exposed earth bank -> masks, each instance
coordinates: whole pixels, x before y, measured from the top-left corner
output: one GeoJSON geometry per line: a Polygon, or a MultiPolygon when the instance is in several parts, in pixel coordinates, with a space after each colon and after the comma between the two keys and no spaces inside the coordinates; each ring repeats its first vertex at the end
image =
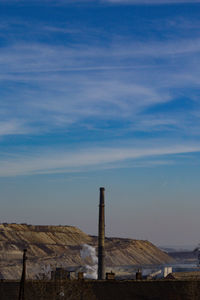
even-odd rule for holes
{"type": "MultiPolygon", "coordinates": [[[[13,279],[19,279],[21,275],[21,268],[22,252],[25,247],[28,251],[27,252],[28,259],[27,264],[27,273],[30,278],[34,278],[35,275],[43,271],[47,268],[78,266],[85,264],[82,260],[80,253],[83,244],[88,244],[97,248],[97,237],[87,235],[76,227],[68,226],[38,226],[23,224],[5,224],[0,224],[0,278],[13,279]]],[[[172,262],[172,258],[148,241],[144,240],[138,240],[122,238],[106,238],[106,266],[132,265],[163,264],[172,262]]],[[[90,264],[89,260],[87,263],[90,264]]]]}

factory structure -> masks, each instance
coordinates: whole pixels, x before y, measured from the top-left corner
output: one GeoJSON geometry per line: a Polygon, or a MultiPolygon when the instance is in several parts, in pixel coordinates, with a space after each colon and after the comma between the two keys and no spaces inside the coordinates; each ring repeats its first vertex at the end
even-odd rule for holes
{"type": "MultiPolygon", "coordinates": [[[[130,299],[128,298],[123,298],[123,293],[120,297],[120,293],[123,287],[125,294],[131,292],[133,296],[140,290],[141,296],[146,295],[146,299],[152,299],[149,294],[148,289],[155,294],[158,292],[163,295],[163,299],[185,299],[184,297],[180,298],[170,298],[170,289],[176,288],[176,292],[171,293],[173,297],[177,292],[177,295],[195,293],[200,289],[200,273],[198,269],[191,272],[173,273],[173,270],[171,266],[165,266],[146,272],[140,269],[137,270],[131,280],[115,280],[118,279],[112,271],[106,273],[105,232],[105,188],[100,186],[99,193],[99,206],[98,229],[98,247],[97,280],[86,279],[83,270],[66,269],[61,267],[57,267],[53,270],[51,270],[50,277],[47,279],[44,274],[40,277],[46,285],[45,289],[54,290],[60,296],[54,299],[64,299],[64,287],[66,288],[63,282],[68,282],[68,285],[73,284],[73,282],[77,282],[79,288],[88,282],[90,282],[90,286],[97,294],[101,293],[106,297],[109,293],[116,294],[115,299],[130,299]],[[162,290],[166,289],[166,294],[168,298],[164,298],[165,294],[162,290]],[[180,285],[177,284],[180,280],[180,285]]],[[[30,285],[26,277],[26,272],[27,250],[24,248],[23,258],[21,279],[19,283],[18,296],[18,300],[30,300],[26,296],[27,285],[30,285]]],[[[0,285],[0,300],[1,298],[1,288],[4,292],[9,284],[15,286],[11,283],[1,280],[0,285]]],[[[87,296],[84,298],[82,293],[81,299],[87,300],[94,299],[87,296]]],[[[6,295],[7,298],[2,298],[2,300],[9,300],[15,298],[6,295]]],[[[189,299],[200,299],[199,292],[197,292],[197,298],[186,298],[189,299]]],[[[40,280],[34,280],[35,288],[37,288],[37,284],[40,280]]],[[[199,247],[198,252],[198,258],[200,261],[200,252],[199,247]]],[[[72,286],[73,291],[78,288],[72,286]]],[[[141,298],[130,298],[133,299],[139,299],[141,298]]],[[[104,298],[108,300],[112,298],[104,298]]],[[[154,298],[158,300],[162,298],[154,298]]],[[[49,297],[48,300],[52,300],[49,297]]],[[[101,300],[101,298],[96,298],[101,300]]]]}
{"type": "MultiPolygon", "coordinates": [[[[111,271],[106,273],[106,268],[105,255],[106,257],[105,248],[105,188],[100,186],[99,191],[99,205],[98,228],[98,239],[97,253],[98,257],[97,270],[97,280],[109,280],[120,279],[111,271]]],[[[134,272],[136,273],[132,275],[132,279],[139,280],[151,280],[167,278],[173,278],[173,271],[177,273],[177,269],[167,265],[168,266],[162,266],[155,268],[149,268],[143,269],[140,268],[134,272]]],[[[72,268],[68,267],[67,269],[60,266],[51,271],[49,279],[54,280],[79,279],[85,279],[85,272],[83,267],[76,268],[72,268]]],[[[23,285],[26,279],[26,254],[27,250],[24,248],[23,260],[23,264],[21,280],[20,289],[20,295],[23,295],[24,291],[23,285]]],[[[190,271],[197,272],[199,269],[199,264],[197,268],[193,267],[190,271]]],[[[200,260],[200,246],[198,249],[198,264],[200,260]]],[[[40,278],[45,278],[45,274],[40,274],[40,278]]],[[[187,274],[187,269],[182,269],[183,272],[187,274]]],[[[23,296],[20,296],[19,300],[23,300],[23,296]]],[[[88,279],[91,277],[86,277],[88,279]]],[[[200,279],[200,272],[199,277],[200,279]]]]}
{"type": "MultiPolygon", "coordinates": [[[[115,273],[111,271],[106,273],[106,266],[105,255],[106,257],[105,248],[105,188],[100,186],[99,191],[99,205],[98,228],[98,237],[97,242],[98,240],[97,253],[98,259],[97,268],[96,273],[97,271],[97,280],[108,280],[121,279],[117,276],[115,276],[115,273]]],[[[131,278],[137,280],[151,280],[167,278],[173,278],[168,275],[173,274],[173,270],[171,266],[161,266],[156,268],[151,268],[141,269],[135,270],[135,274],[132,274],[131,278]]],[[[62,268],[61,266],[50,271],[49,279],[54,280],[79,279],[92,278],[90,277],[85,277],[85,271],[83,266],[78,268],[62,268]]],[[[22,274],[21,285],[21,293],[23,293],[23,282],[25,281],[25,277],[26,272],[25,268],[26,264],[25,262],[26,258],[26,250],[24,250],[23,269],[22,274]]],[[[45,278],[45,274],[40,274],[40,278],[45,278]]]]}

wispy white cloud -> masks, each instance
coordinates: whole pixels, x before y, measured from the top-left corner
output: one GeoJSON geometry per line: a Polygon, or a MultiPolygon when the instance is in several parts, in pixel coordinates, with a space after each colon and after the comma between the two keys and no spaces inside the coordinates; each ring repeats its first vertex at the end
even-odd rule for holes
{"type": "Polygon", "coordinates": [[[147,59],[156,57],[159,58],[169,59],[187,55],[195,54],[200,52],[200,38],[194,38],[192,39],[183,39],[161,42],[134,42],[121,39],[114,41],[111,45],[107,47],[91,45],[87,46],[79,44],[75,46],[72,44],[68,46],[54,46],[45,44],[33,43],[27,45],[22,43],[2,48],[0,50],[1,55],[0,60],[3,69],[7,67],[6,71],[17,72],[38,72],[75,71],[100,70],[116,68],[122,68],[126,69],[135,68],[139,66],[134,59],[147,59]],[[123,64],[132,58],[133,65],[123,64]],[[116,65],[116,60],[118,61],[118,65],[116,65]],[[105,63],[102,65],[102,60],[105,63]]]}
{"type": "MultiPolygon", "coordinates": [[[[17,158],[9,158],[0,162],[0,176],[4,177],[9,176],[40,174],[50,174],[68,172],[75,172],[88,171],[92,169],[95,170],[101,168],[112,168],[112,164],[123,162],[130,160],[135,160],[140,159],[165,156],[177,154],[185,154],[197,152],[200,152],[200,144],[191,144],[190,146],[183,144],[176,144],[165,146],[158,146],[159,142],[154,142],[154,147],[153,145],[138,147],[128,146],[130,147],[89,148],[82,150],[70,152],[69,151],[63,152],[57,151],[53,153],[48,150],[42,153],[37,151],[36,153],[23,154],[17,158]]],[[[160,163],[155,161],[154,165],[159,165],[160,163]]],[[[151,165],[153,165],[153,160],[151,160],[151,165]]],[[[166,165],[166,160],[164,160],[164,161],[166,165]]],[[[146,165],[149,165],[148,161],[146,165]]],[[[137,160],[136,165],[137,167],[137,160]]]]}
{"type": "Polygon", "coordinates": [[[30,129],[24,124],[24,122],[17,120],[11,120],[7,121],[0,121],[0,136],[9,135],[17,135],[30,133],[30,129]]]}
{"type": "Polygon", "coordinates": [[[183,119],[178,117],[155,116],[153,120],[151,115],[145,115],[145,119],[138,118],[144,109],[155,105],[170,102],[180,94],[180,89],[187,87],[198,87],[200,75],[196,61],[200,55],[200,39],[144,43],[138,42],[134,43],[121,40],[115,41],[108,47],[98,47],[94,45],[86,46],[82,45],[70,46],[52,46],[44,44],[33,44],[29,45],[21,44],[11,45],[0,49],[0,61],[1,65],[0,76],[2,82],[12,82],[9,92],[4,96],[4,100],[0,106],[11,120],[14,118],[20,120],[22,116],[26,123],[31,123],[30,127],[39,125],[42,130],[50,130],[54,127],[66,127],[84,121],[88,121],[92,118],[119,120],[137,120],[143,130],[162,125],[176,126],[183,124],[183,119]],[[154,55],[161,59],[159,66],[154,63],[154,55]],[[20,88],[23,83],[23,90],[20,88]]]}
{"type": "MultiPolygon", "coordinates": [[[[134,40],[130,37],[124,38],[117,36],[104,44],[92,42],[85,44],[79,42],[60,45],[34,42],[21,42],[11,43],[9,39],[7,45],[0,48],[0,79],[4,88],[1,95],[0,110],[4,112],[0,120],[4,121],[6,114],[6,121],[11,123],[24,121],[18,128],[20,132],[45,132],[59,129],[66,130],[73,126],[84,126],[94,129],[106,125],[106,121],[128,122],[126,130],[135,131],[181,130],[185,133],[187,129],[184,124],[189,125],[190,131],[197,134],[198,130],[192,130],[192,122],[193,112],[199,110],[195,92],[189,94],[184,90],[186,87],[198,89],[200,74],[197,62],[200,57],[200,40],[197,36],[190,38],[175,38],[162,41],[154,40],[148,41],[134,40]],[[183,96],[189,97],[191,101],[196,101],[196,106],[193,110],[183,113],[174,112],[169,115],[146,113],[145,111],[157,105],[163,105],[183,96]],[[94,124],[94,119],[100,121],[101,125],[94,124]]],[[[13,20],[12,27],[16,21],[19,27],[40,28],[42,33],[57,32],[76,34],[78,29],[66,24],[52,26],[48,24],[42,24],[36,25],[18,20],[13,20]]],[[[194,115],[196,129],[198,126],[199,119],[194,115]]],[[[9,28],[9,22],[5,21],[1,26],[9,28]]],[[[10,131],[2,130],[6,135],[10,131]]]]}

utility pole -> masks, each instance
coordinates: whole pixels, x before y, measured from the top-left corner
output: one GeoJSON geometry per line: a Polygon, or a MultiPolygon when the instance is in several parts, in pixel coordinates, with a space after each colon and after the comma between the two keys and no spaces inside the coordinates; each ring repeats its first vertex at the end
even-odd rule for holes
{"type": "Polygon", "coordinates": [[[26,255],[27,249],[24,249],[23,252],[23,263],[22,274],[20,284],[19,296],[18,300],[25,300],[25,289],[26,273],[26,263],[27,257],[26,255]]]}

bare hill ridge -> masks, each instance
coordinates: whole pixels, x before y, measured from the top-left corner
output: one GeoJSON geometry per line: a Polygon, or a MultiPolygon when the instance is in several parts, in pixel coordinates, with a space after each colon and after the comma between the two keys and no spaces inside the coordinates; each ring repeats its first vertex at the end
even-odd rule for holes
{"type": "MultiPolygon", "coordinates": [[[[23,224],[4,224],[0,224],[0,276],[4,278],[15,279],[20,277],[21,267],[22,252],[25,247],[28,251],[28,260],[27,265],[29,277],[32,277],[43,270],[44,266],[50,265],[51,267],[62,266],[66,267],[68,266],[83,265],[84,263],[81,258],[80,253],[83,244],[88,244],[97,247],[97,237],[87,235],[78,228],[71,226],[38,226],[23,224]]],[[[165,253],[148,241],[137,240],[118,238],[106,238],[106,262],[107,266],[147,264],[161,264],[169,262],[173,260],[165,253]]]]}

